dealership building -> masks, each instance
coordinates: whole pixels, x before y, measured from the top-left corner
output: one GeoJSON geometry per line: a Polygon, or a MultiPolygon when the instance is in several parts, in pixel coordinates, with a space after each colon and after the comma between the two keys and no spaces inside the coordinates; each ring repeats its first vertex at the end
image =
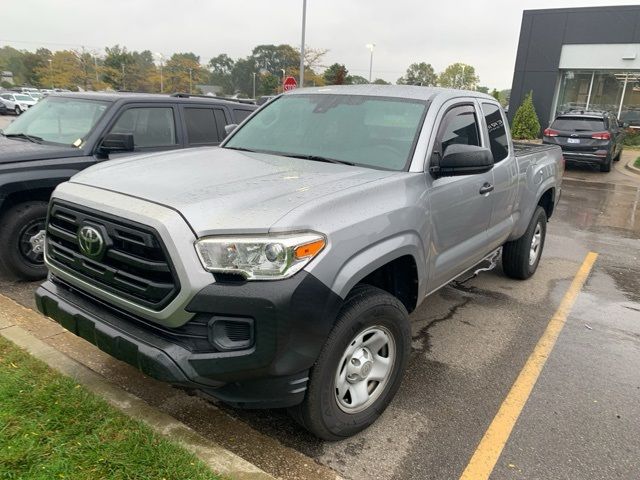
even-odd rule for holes
{"type": "Polygon", "coordinates": [[[528,92],[533,91],[534,104],[543,129],[557,114],[572,110],[605,110],[613,112],[624,121],[634,126],[640,126],[640,6],[618,6],[610,7],[546,9],[542,10],[525,10],[523,15],[508,114],[512,117],[528,92]]]}

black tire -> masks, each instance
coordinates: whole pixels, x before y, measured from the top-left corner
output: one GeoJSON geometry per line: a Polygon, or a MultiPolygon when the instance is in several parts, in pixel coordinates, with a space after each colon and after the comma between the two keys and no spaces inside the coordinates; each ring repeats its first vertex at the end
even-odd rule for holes
{"type": "MultiPolygon", "coordinates": [[[[303,403],[289,409],[291,416],[306,429],[321,439],[333,441],[344,439],[368,427],[382,414],[397,392],[411,351],[411,336],[407,310],[397,298],[382,290],[368,285],[359,285],[349,294],[338,316],[336,323],[311,371],[308,389],[303,403]],[[377,384],[381,389],[371,404],[363,410],[356,413],[347,413],[339,406],[336,394],[335,380],[338,367],[348,347],[353,346],[359,334],[372,327],[381,328],[393,337],[395,352],[395,357],[384,384],[377,384]]],[[[372,383],[375,391],[377,382],[368,382],[365,378],[367,388],[372,383]]]]}
{"type": "Polygon", "coordinates": [[[14,109],[14,112],[16,116],[19,116],[22,112],[22,110],[20,106],[18,105],[16,105],[14,109]]]}
{"type": "Polygon", "coordinates": [[[618,162],[621,158],[622,153],[623,149],[621,147],[619,151],[619,152],[613,160],[614,162],[618,162]]]}
{"type": "Polygon", "coordinates": [[[518,239],[507,243],[503,246],[502,259],[503,272],[510,278],[524,280],[529,278],[536,272],[543,250],[546,236],[547,218],[545,210],[541,206],[537,206],[527,229],[523,235],[518,239]],[[530,262],[531,257],[532,241],[539,225],[540,231],[540,238],[537,252],[534,263],[530,262]]]}
{"type": "Polygon", "coordinates": [[[605,159],[605,163],[600,165],[600,171],[603,172],[610,172],[612,167],[613,160],[610,152],[605,159]]]}
{"type": "Polygon", "coordinates": [[[25,239],[37,230],[44,228],[47,212],[47,203],[40,201],[32,201],[15,205],[4,214],[0,220],[0,269],[4,275],[11,279],[32,280],[43,279],[46,275],[47,271],[41,256],[31,252],[31,256],[24,253],[28,248],[25,244],[25,239]]]}

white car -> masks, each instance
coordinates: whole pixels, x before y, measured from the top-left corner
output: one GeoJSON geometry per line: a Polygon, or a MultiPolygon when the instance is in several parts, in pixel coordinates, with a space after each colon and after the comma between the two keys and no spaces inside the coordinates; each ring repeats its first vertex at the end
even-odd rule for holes
{"type": "Polygon", "coordinates": [[[16,115],[19,115],[26,110],[37,103],[37,101],[29,95],[20,93],[8,92],[4,92],[0,94],[0,97],[7,106],[8,110],[12,110],[16,115]]]}
{"type": "Polygon", "coordinates": [[[33,98],[36,102],[42,99],[43,98],[43,94],[38,91],[27,91],[23,93],[33,98]]]}

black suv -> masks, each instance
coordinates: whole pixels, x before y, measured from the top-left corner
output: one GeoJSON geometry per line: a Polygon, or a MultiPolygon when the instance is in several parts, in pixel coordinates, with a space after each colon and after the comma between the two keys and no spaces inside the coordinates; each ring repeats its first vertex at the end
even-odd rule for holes
{"type": "Polygon", "coordinates": [[[610,172],[613,161],[619,160],[622,152],[625,125],[621,125],[614,114],[609,112],[576,110],[559,115],[543,133],[543,143],[561,146],[565,160],[599,165],[602,172],[610,172]]]}
{"type": "Polygon", "coordinates": [[[0,269],[6,276],[28,280],[43,278],[47,274],[43,261],[44,227],[49,197],[56,186],[81,170],[106,160],[150,152],[181,149],[189,147],[218,145],[225,136],[225,127],[240,123],[256,109],[254,105],[215,98],[176,94],[172,95],[120,93],[58,93],[49,95],[7,127],[0,135],[0,269]]]}

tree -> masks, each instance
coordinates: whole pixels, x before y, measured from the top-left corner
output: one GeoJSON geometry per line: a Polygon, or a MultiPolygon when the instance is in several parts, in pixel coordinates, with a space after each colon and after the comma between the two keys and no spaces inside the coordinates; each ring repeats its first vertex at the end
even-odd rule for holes
{"type": "Polygon", "coordinates": [[[538,138],[540,133],[540,125],[533,102],[533,93],[531,90],[517,110],[513,119],[512,134],[513,138],[518,139],[524,139],[529,140],[538,138]]]}
{"type": "Polygon", "coordinates": [[[278,46],[272,45],[259,45],[254,48],[251,55],[255,62],[257,68],[268,72],[274,75],[281,75],[281,70],[289,71],[294,68],[299,68],[300,60],[300,56],[298,51],[290,45],[283,44],[278,46]]]}
{"type": "Polygon", "coordinates": [[[208,80],[209,74],[199,63],[199,57],[194,54],[190,53],[175,53],[166,63],[164,69],[165,90],[169,92],[179,92],[196,93],[196,85],[204,83],[208,80]]]}
{"type": "Polygon", "coordinates": [[[364,84],[368,84],[369,82],[367,79],[361,76],[357,75],[353,75],[353,76],[349,75],[346,79],[346,84],[352,84],[357,85],[364,84]]]}
{"type": "Polygon", "coordinates": [[[397,80],[397,84],[404,85],[435,86],[437,83],[438,78],[432,65],[424,62],[416,63],[410,65],[406,71],[405,75],[397,80]]]}
{"type": "Polygon", "coordinates": [[[345,65],[335,63],[326,69],[323,75],[326,85],[341,85],[345,84],[348,77],[348,71],[345,65]]]}
{"type": "Polygon", "coordinates": [[[488,94],[489,92],[489,87],[483,86],[477,86],[476,89],[477,92],[488,94]]]}
{"type": "Polygon", "coordinates": [[[438,76],[438,85],[449,88],[473,90],[479,82],[479,78],[475,72],[475,67],[461,63],[455,63],[449,66],[438,76]]]}
{"type": "Polygon", "coordinates": [[[75,52],[67,50],[54,52],[51,59],[51,64],[43,65],[37,68],[35,73],[37,76],[39,83],[48,87],[66,88],[75,90],[78,86],[83,84],[84,74],[81,64],[75,52]]]}
{"type": "Polygon", "coordinates": [[[496,100],[500,101],[500,93],[495,87],[491,92],[491,96],[493,96],[496,100]]]}
{"type": "MultiPolygon", "coordinates": [[[[250,56],[244,59],[238,59],[235,63],[231,75],[232,77],[233,93],[241,93],[249,97],[253,97],[253,75],[256,71],[256,64],[254,58],[250,56]]],[[[258,83],[259,79],[256,73],[256,88],[257,90],[259,86],[258,83]]]]}
{"type": "Polygon", "coordinates": [[[209,84],[216,85],[222,87],[224,93],[229,94],[234,93],[233,84],[232,73],[235,61],[226,54],[221,54],[212,58],[211,58],[208,64],[211,74],[210,73],[209,84]]]}
{"type": "Polygon", "coordinates": [[[392,82],[388,82],[383,79],[377,78],[372,82],[373,84],[382,85],[390,85],[391,83],[392,82]]]}

